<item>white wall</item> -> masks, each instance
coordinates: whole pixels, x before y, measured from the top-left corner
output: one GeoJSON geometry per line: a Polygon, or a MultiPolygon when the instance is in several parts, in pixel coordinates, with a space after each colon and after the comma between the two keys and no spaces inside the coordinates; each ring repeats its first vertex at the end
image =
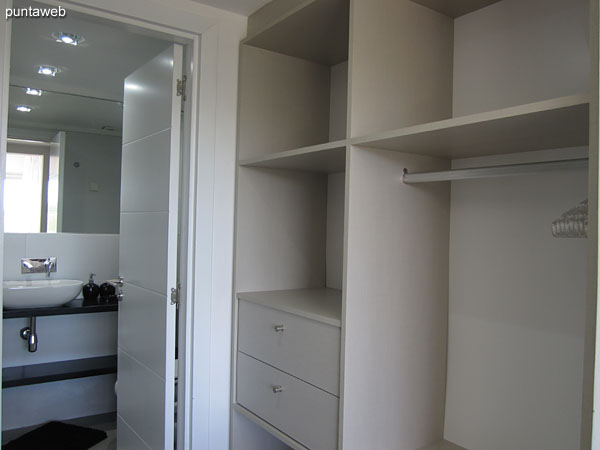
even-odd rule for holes
{"type": "MultiPolygon", "coordinates": [[[[29,322],[24,318],[3,320],[3,367],[7,367],[116,354],[117,334],[117,312],[92,314],[44,317],[37,318],[37,330],[39,341],[37,353],[27,352],[26,342],[21,339],[17,332],[29,322]]],[[[86,281],[90,272],[97,273],[97,283],[116,277],[118,273],[118,235],[62,234],[5,234],[3,260],[5,280],[15,280],[44,278],[45,274],[21,275],[20,270],[20,258],[25,257],[57,256],[57,271],[52,277],[86,281]]],[[[116,401],[113,389],[115,375],[104,376],[4,389],[2,425],[3,430],[33,425],[54,419],[65,419],[116,411],[116,401]]]]}
{"type": "Polygon", "coordinates": [[[62,227],[60,231],[78,233],[119,233],[119,219],[121,172],[121,137],[77,132],[67,132],[65,153],[64,172],[62,179],[64,183],[62,203],[62,227]],[[79,166],[75,167],[76,162],[79,166]]]}
{"type": "MultiPolygon", "coordinates": [[[[581,169],[540,175],[452,182],[451,201],[449,326],[447,393],[444,437],[468,449],[489,450],[513,449],[552,450],[579,448],[587,267],[587,239],[554,239],[551,234],[551,221],[587,197],[587,172],[581,169]]],[[[587,24],[585,0],[506,0],[455,20],[454,85],[454,115],[468,114],[578,93],[587,92],[589,65],[586,40],[587,24]]],[[[587,148],[558,150],[453,161],[453,167],[483,166],[586,156],[587,148]]]]}

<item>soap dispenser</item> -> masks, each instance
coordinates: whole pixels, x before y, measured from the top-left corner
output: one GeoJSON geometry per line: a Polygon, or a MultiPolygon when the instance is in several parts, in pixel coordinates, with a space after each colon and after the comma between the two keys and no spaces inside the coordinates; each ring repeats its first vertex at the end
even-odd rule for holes
{"type": "Polygon", "coordinates": [[[82,293],[84,298],[83,304],[86,305],[96,304],[98,303],[97,299],[100,291],[99,286],[94,282],[94,278],[95,274],[91,273],[88,284],[84,285],[82,289],[82,293]]]}
{"type": "Polygon", "coordinates": [[[100,303],[107,304],[112,303],[116,303],[117,299],[116,298],[116,291],[115,286],[108,282],[104,282],[106,283],[101,284],[99,289],[100,295],[100,303]]]}

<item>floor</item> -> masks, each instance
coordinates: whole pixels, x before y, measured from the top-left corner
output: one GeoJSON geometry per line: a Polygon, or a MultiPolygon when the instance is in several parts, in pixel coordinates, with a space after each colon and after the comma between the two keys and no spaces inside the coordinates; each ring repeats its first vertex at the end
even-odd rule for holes
{"type": "Polygon", "coordinates": [[[108,436],[107,438],[89,449],[90,450],[116,450],[116,430],[106,430],[108,436]]]}
{"type": "MultiPolygon", "coordinates": [[[[110,414],[106,414],[70,420],[65,420],[64,422],[73,424],[102,430],[107,433],[107,438],[89,449],[87,450],[116,450],[116,418],[114,413],[110,414]]],[[[34,426],[15,430],[6,430],[2,432],[2,444],[4,444],[38,427],[34,426]]]]}

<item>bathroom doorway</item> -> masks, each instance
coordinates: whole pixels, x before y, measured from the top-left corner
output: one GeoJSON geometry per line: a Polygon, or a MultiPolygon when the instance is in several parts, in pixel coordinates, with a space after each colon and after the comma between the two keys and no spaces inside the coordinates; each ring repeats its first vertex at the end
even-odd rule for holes
{"type": "MultiPolygon", "coordinates": [[[[57,273],[52,277],[88,280],[88,272],[97,274],[97,283],[117,279],[123,272],[123,220],[115,230],[114,202],[124,184],[110,176],[120,172],[125,153],[115,152],[125,131],[120,128],[123,105],[123,84],[125,76],[152,60],[173,65],[175,58],[159,57],[175,45],[181,55],[179,67],[190,67],[194,45],[185,39],[68,10],[65,19],[13,20],[7,137],[20,145],[26,140],[32,145],[42,142],[58,149],[57,189],[50,188],[51,173],[41,181],[46,187],[41,196],[47,200],[49,191],[57,193],[57,208],[40,209],[46,223],[38,232],[5,234],[5,280],[41,277],[46,275],[22,275],[14,268],[13,259],[44,255],[57,257],[57,273]],[[112,227],[96,228],[100,222],[112,227]]],[[[65,378],[51,382],[8,387],[3,394],[3,425],[4,441],[38,424],[57,419],[92,425],[98,419],[111,437],[110,420],[117,404],[114,394],[114,375],[105,373],[83,378],[65,378]]],[[[44,316],[37,320],[39,345],[36,353],[28,353],[13,328],[22,326],[23,318],[6,319],[4,325],[4,350],[3,367],[27,367],[108,357],[116,354],[117,312],[107,312],[44,316]]],[[[146,430],[156,431],[156,417],[149,417],[139,395],[127,399],[118,409],[129,409],[130,423],[120,427],[119,434],[129,439],[134,435],[145,437],[146,430]]],[[[190,133],[184,111],[179,109],[170,116],[184,119],[172,131],[184,139],[171,142],[182,156],[171,180],[181,175],[176,186],[167,184],[168,192],[154,192],[160,196],[178,189],[185,193],[188,189],[188,179],[184,170],[190,133]]],[[[174,357],[161,375],[173,402],[163,409],[166,442],[173,439],[174,376],[176,363],[174,357]]],[[[144,271],[151,274],[154,260],[141,252],[149,247],[138,239],[139,267],[127,269],[133,277],[144,271]]],[[[172,311],[171,325],[166,326],[160,341],[170,338],[175,353],[175,306],[167,297],[167,309],[172,311]]],[[[119,328],[124,320],[132,322],[156,319],[143,306],[137,315],[119,319],[119,328]]],[[[171,230],[170,247],[177,246],[177,236],[185,238],[187,230],[171,230]]],[[[39,2],[17,1],[15,7],[47,7],[39,2]]],[[[181,215],[188,214],[176,198],[169,198],[181,215]]],[[[123,305],[131,300],[126,277],[123,305]]],[[[142,236],[147,224],[137,225],[136,239],[142,236]]],[[[130,83],[130,90],[148,88],[142,83],[130,83]]],[[[178,281],[168,280],[175,287],[181,283],[186,287],[184,274],[178,281]]],[[[148,366],[142,357],[132,358],[143,366],[148,366]]],[[[150,172],[141,178],[155,178],[157,174],[150,172]]],[[[181,86],[180,98],[185,95],[185,87],[181,86]]],[[[46,165],[51,167],[49,150],[46,165]]],[[[156,234],[145,243],[156,240],[156,234]]],[[[155,326],[150,331],[157,336],[155,326]]]]}

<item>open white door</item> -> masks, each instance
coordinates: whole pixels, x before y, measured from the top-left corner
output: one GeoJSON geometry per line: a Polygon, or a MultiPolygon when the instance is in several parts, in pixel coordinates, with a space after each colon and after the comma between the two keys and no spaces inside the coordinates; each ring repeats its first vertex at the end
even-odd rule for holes
{"type": "Polygon", "coordinates": [[[175,333],[176,306],[171,303],[171,289],[177,287],[177,239],[181,97],[177,95],[177,80],[182,78],[182,47],[175,44],[138,69],[125,80],[124,102],[119,271],[124,280],[122,301],[119,306],[118,353],[117,446],[119,450],[174,449],[174,415],[175,333]]]}

